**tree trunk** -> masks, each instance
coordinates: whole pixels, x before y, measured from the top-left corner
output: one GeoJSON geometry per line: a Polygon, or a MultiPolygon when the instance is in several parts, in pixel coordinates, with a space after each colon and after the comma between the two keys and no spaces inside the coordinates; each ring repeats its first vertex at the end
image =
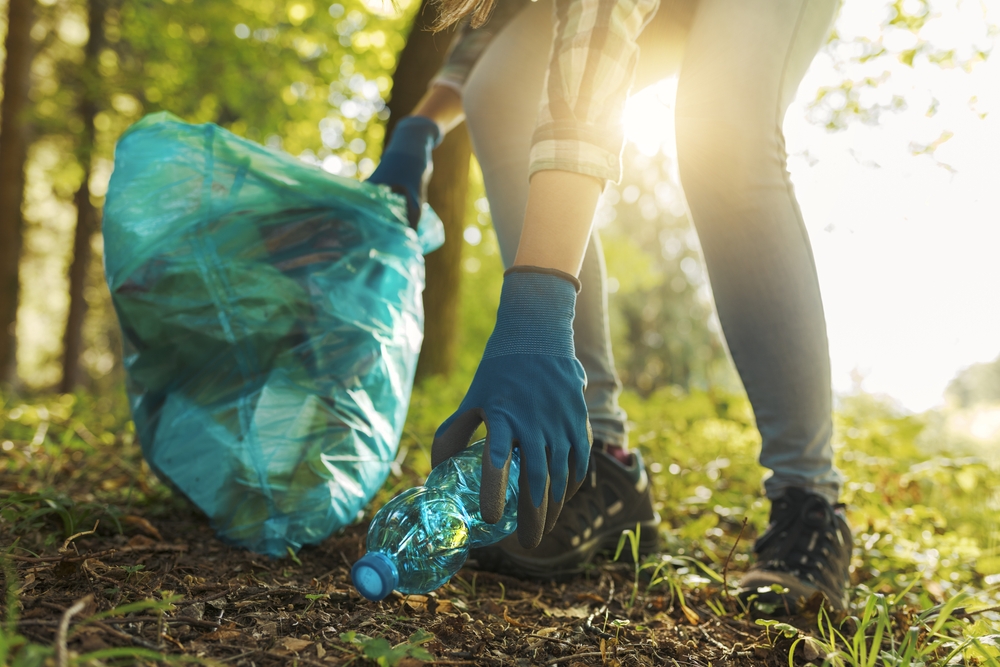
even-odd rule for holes
{"type": "Polygon", "coordinates": [[[450,132],[434,154],[435,172],[428,189],[428,201],[444,222],[446,240],[443,246],[426,257],[426,286],[423,296],[425,315],[425,337],[418,363],[417,379],[435,375],[449,375],[453,369],[457,351],[458,313],[460,299],[462,247],[471,154],[471,144],[464,124],[450,132]]]}
{"type": "MultiPolygon", "coordinates": [[[[443,247],[426,257],[427,284],[423,297],[425,316],[425,335],[417,370],[417,379],[439,374],[448,375],[452,371],[456,354],[461,266],[462,241],[471,154],[471,144],[464,124],[451,131],[433,155],[434,172],[428,188],[428,201],[444,223],[446,240],[443,247]]],[[[436,11],[429,0],[424,0],[399,61],[393,80],[392,96],[388,106],[391,113],[386,135],[390,135],[397,121],[410,112],[425,92],[428,84],[441,65],[453,35],[452,31],[434,34],[427,29],[434,21],[436,11]]]]}
{"type": "Polygon", "coordinates": [[[89,180],[91,173],[95,134],[94,120],[98,112],[98,102],[100,95],[99,55],[104,45],[104,20],[107,0],[89,0],[88,7],[89,38],[85,50],[82,87],[78,107],[78,113],[83,123],[83,130],[77,152],[77,157],[83,169],[82,181],[73,199],[77,209],[77,221],[74,236],[73,257],[69,270],[69,307],[63,339],[63,369],[59,390],[65,393],[71,392],[79,382],[79,360],[83,345],[82,330],[87,308],[85,296],[85,284],[92,255],[91,250],[92,238],[98,227],[98,214],[90,199],[89,180]]]}
{"type": "Polygon", "coordinates": [[[0,112],[0,237],[0,380],[13,379],[16,374],[16,339],[15,330],[19,289],[19,263],[23,229],[22,207],[25,187],[25,165],[28,149],[28,123],[25,117],[29,103],[30,73],[33,51],[30,33],[34,16],[34,0],[8,0],[8,31],[5,42],[6,58],[2,84],[4,94],[0,112]]]}

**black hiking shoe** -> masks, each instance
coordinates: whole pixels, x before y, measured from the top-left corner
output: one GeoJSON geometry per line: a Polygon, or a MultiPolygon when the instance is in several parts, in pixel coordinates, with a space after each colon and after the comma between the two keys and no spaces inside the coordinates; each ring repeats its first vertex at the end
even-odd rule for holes
{"type": "MultiPolygon", "coordinates": [[[[624,530],[636,530],[636,523],[640,526],[640,555],[653,553],[659,544],[658,527],[661,518],[654,510],[648,476],[638,451],[629,452],[632,464],[626,466],[596,443],[591,454],[588,477],[575,495],[565,504],[553,530],[544,536],[539,546],[529,550],[521,547],[515,534],[492,546],[473,550],[471,556],[482,569],[519,577],[546,579],[565,579],[581,573],[598,553],[614,551],[624,530]]],[[[627,544],[623,553],[631,553],[627,544]]]]}
{"type": "Polygon", "coordinates": [[[791,488],[772,502],[769,527],[753,546],[758,560],[740,581],[740,597],[746,601],[769,609],[773,614],[795,614],[817,593],[822,594],[834,609],[845,610],[849,603],[847,591],[850,584],[850,566],[853,542],[851,531],[845,519],[842,504],[833,506],[823,497],[800,488],[791,488]],[[776,584],[788,592],[778,592],[771,589],[776,584]]]}

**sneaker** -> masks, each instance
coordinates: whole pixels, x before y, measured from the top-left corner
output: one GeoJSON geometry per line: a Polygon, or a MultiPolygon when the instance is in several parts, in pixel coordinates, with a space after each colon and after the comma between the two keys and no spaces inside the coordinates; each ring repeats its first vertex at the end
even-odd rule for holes
{"type": "MultiPolygon", "coordinates": [[[[473,550],[471,555],[482,569],[520,577],[551,579],[567,578],[581,573],[597,554],[604,552],[613,553],[623,532],[640,527],[640,555],[655,552],[659,543],[658,526],[661,519],[654,509],[648,476],[638,451],[629,452],[631,460],[627,466],[595,443],[591,455],[588,478],[574,496],[565,504],[553,530],[544,537],[538,547],[529,550],[521,547],[515,533],[493,546],[473,550]]],[[[631,554],[627,544],[625,552],[631,554]]]]}
{"type": "Polygon", "coordinates": [[[799,488],[790,488],[780,498],[773,500],[769,526],[753,547],[758,561],[740,580],[740,597],[746,601],[755,596],[754,603],[772,608],[775,613],[795,614],[817,593],[821,593],[835,610],[847,609],[849,601],[847,593],[850,583],[850,565],[853,541],[842,504],[832,505],[821,496],[799,488]],[[775,583],[788,591],[783,593],[770,590],[775,583]]]}

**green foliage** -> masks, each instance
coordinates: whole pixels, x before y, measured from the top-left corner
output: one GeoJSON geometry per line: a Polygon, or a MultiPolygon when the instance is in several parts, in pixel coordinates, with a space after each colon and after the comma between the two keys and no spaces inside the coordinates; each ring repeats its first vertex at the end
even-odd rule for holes
{"type": "MultiPolygon", "coordinates": [[[[920,444],[925,417],[900,414],[892,406],[869,396],[841,399],[835,422],[837,463],[848,479],[844,494],[855,535],[855,616],[820,616],[816,626],[786,638],[778,625],[766,628],[778,651],[791,648],[797,664],[806,644],[830,665],[879,665],[942,664],[949,655],[969,665],[988,664],[995,656],[1000,614],[989,609],[1000,604],[996,564],[1000,542],[995,495],[1000,486],[1000,462],[951,455],[945,442],[930,450],[920,444]]],[[[663,552],[637,562],[638,531],[628,531],[620,543],[619,556],[632,551],[634,583],[625,601],[636,607],[656,598],[698,623],[702,604],[718,616],[745,617],[746,611],[726,590],[722,575],[745,516],[750,520],[727,568],[730,589],[749,562],[750,545],[766,525],[768,505],[759,496],[762,473],[756,461],[760,442],[746,397],[718,391],[685,393],[665,387],[645,398],[627,392],[622,399],[633,423],[632,439],[648,463],[658,511],[662,517],[663,552]]],[[[68,530],[48,499],[76,516],[103,507],[123,513],[139,503],[150,513],[170,511],[176,501],[147,471],[126,417],[124,400],[95,399],[82,394],[76,397],[0,398],[0,449],[11,443],[0,459],[0,472],[19,486],[2,497],[22,494],[32,499],[0,514],[0,535],[21,535],[16,548],[36,551],[58,545],[68,530]],[[46,508],[53,510],[29,520],[37,529],[28,530],[28,515],[46,508]],[[58,485],[63,497],[44,491],[58,485]],[[47,542],[33,535],[47,532],[47,542]]],[[[435,427],[459,399],[464,386],[435,380],[416,388],[403,442],[407,450],[370,511],[396,492],[421,481],[429,467],[429,447],[435,427]]],[[[417,656],[427,637],[416,637],[393,647],[384,639],[354,636],[343,650],[379,665],[417,656]]],[[[8,603],[1,625],[0,647],[27,665],[44,661],[46,647],[34,647],[16,633],[16,601],[8,603]]],[[[114,614],[164,610],[176,600],[139,601],[116,609],[114,614]]],[[[13,576],[3,577],[8,601],[20,586],[13,576]]],[[[307,595],[310,605],[319,604],[324,594],[307,595]]],[[[92,526],[77,517],[79,529],[92,526]]],[[[137,568],[125,577],[143,575],[137,568]]],[[[102,520],[102,530],[115,528],[102,520]]]]}
{"type": "Polygon", "coordinates": [[[979,457],[951,457],[946,449],[933,455],[918,444],[926,421],[920,416],[902,415],[873,397],[859,396],[844,400],[836,418],[838,464],[848,480],[843,496],[849,506],[858,546],[862,551],[866,577],[871,577],[870,587],[875,591],[882,585],[892,587],[900,584],[899,572],[912,572],[924,582],[937,581],[946,594],[955,595],[965,586],[982,581],[982,577],[1000,572],[1000,525],[997,519],[1000,508],[1000,462],[979,457]]]}
{"type": "Polygon", "coordinates": [[[625,174],[621,185],[608,187],[597,215],[608,268],[611,316],[616,365],[626,386],[646,396],[662,387],[678,386],[686,390],[726,387],[735,389],[739,387],[719,334],[719,327],[709,295],[707,274],[679,184],[673,159],[665,155],[646,156],[630,144],[626,149],[625,174]]]}
{"type": "MultiPolygon", "coordinates": [[[[54,647],[30,641],[17,631],[18,607],[16,590],[18,585],[16,573],[6,554],[0,553],[0,573],[3,577],[4,591],[3,615],[0,621],[0,665],[12,667],[40,667],[48,663],[55,652],[54,647]]],[[[186,663],[213,664],[194,656],[173,656],[141,647],[119,647],[102,649],[82,654],[69,653],[67,665],[88,665],[99,664],[103,660],[129,659],[133,660],[142,659],[168,663],[186,663]]],[[[174,604],[182,598],[178,595],[164,595],[161,600],[149,599],[126,604],[91,616],[76,623],[69,633],[69,638],[80,628],[92,622],[138,612],[149,612],[160,613],[174,610],[174,604]]]]}
{"type": "Polygon", "coordinates": [[[634,531],[628,530],[623,532],[620,537],[614,555],[613,560],[618,561],[623,551],[624,546],[628,541],[630,548],[630,553],[634,567],[634,577],[632,593],[627,606],[630,608],[634,605],[639,589],[639,584],[640,572],[642,567],[639,553],[641,529],[641,524],[637,523],[634,531]]]}
{"type": "MultiPolygon", "coordinates": [[[[75,213],[73,197],[89,167],[92,203],[101,206],[111,170],[114,143],[126,128],[147,113],[166,109],[191,122],[215,122],[234,132],[346,176],[365,176],[373,170],[384,137],[385,103],[392,89],[391,75],[418,2],[407,0],[384,16],[373,12],[360,0],[319,3],[312,0],[47,0],[39,3],[33,37],[37,46],[31,117],[35,137],[27,167],[25,248],[21,259],[22,291],[17,333],[20,379],[31,388],[49,387],[58,380],[61,334],[67,306],[65,277],[71,251],[75,213]],[[89,12],[103,9],[104,41],[94,62],[86,62],[89,12]],[[86,95],[97,102],[94,147],[84,146],[87,117],[81,105],[86,95]]],[[[84,325],[86,351],[81,362],[94,382],[109,390],[122,380],[113,373],[120,350],[119,336],[101,271],[101,246],[96,243],[85,296],[90,309],[84,325]]]]}
{"type": "Polygon", "coordinates": [[[964,408],[968,408],[984,404],[1000,404],[1000,357],[991,362],[974,364],[960,372],[949,384],[945,394],[958,406],[964,408]]]}
{"type": "Polygon", "coordinates": [[[394,667],[403,659],[407,657],[423,661],[431,661],[435,658],[422,645],[434,639],[434,635],[420,628],[405,641],[393,646],[384,638],[380,637],[374,638],[352,631],[340,633],[340,640],[345,643],[359,648],[361,655],[381,667],[394,667]]]}
{"type": "Polygon", "coordinates": [[[121,532],[120,518],[136,507],[155,502],[167,512],[180,501],[155,479],[143,461],[124,397],[116,392],[114,398],[97,398],[86,394],[50,396],[32,400],[19,400],[0,393],[0,471],[7,483],[0,493],[0,535],[19,537],[19,548],[32,552],[45,550],[80,532],[92,530],[98,521],[98,530],[121,532]]]}
{"type": "Polygon", "coordinates": [[[824,655],[823,665],[859,667],[873,667],[878,664],[887,667],[912,667],[935,664],[997,665],[996,657],[987,648],[991,637],[963,636],[963,624],[960,618],[964,611],[959,607],[969,599],[964,593],[952,598],[945,603],[915,614],[899,606],[899,596],[889,596],[873,593],[866,598],[861,617],[849,616],[837,624],[825,610],[820,610],[817,621],[819,637],[801,637],[792,644],[789,653],[789,665],[798,643],[808,641],[813,642],[819,652],[824,655]]]}
{"type": "Polygon", "coordinates": [[[789,624],[772,619],[758,619],[755,621],[756,625],[765,627],[767,640],[771,643],[771,638],[770,633],[772,630],[780,636],[788,638],[792,638],[797,636],[799,632],[797,628],[789,624]]]}
{"type": "Polygon", "coordinates": [[[118,519],[119,511],[105,504],[90,502],[77,502],[62,494],[33,494],[0,492],[0,525],[8,524],[12,535],[23,535],[41,532],[46,533],[54,518],[61,529],[62,539],[66,539],[87,528],[94,528],[101,519],[110,520],[120,533],[121,527],[118,519]]]}
{"type": "MultiPolygon", "coordinates": [[[[842,78],[839,83],[819,87],[809,107],[813,121],[832,131],[843,131],[853,122],[877,125],[883,115],[900,113],[908,108],[907,99],[898,94],[884,94],[878,87],[885,88],[898,64],[911,68],[924,63],[947,69],[959,67],[968,72],[989,57],[990,49],[970,35],[960,49],[955,49],[956,43],[942,38],[940,28],[953,20],[952,16],[942,16],[941,7],[932,7],[930,0],[883,0],[876,4],[885,6],[877,35],[845,36],[835,29],[830,37],[826,50],[832,57],[842,78]],[[934,40],[945,42],[948,46],[935,45],[934,40]]],[[[929,153],[950,137],[946,131],[937,142],[923,146],[915,144],[911,147],[914,154],[929,153]]],[[[935,115],[940,101],[935,98],[925,112],[928,117],[935,115]]],[[[987,33],[995,30],[984,12],[983,21],[987,33]]]]}

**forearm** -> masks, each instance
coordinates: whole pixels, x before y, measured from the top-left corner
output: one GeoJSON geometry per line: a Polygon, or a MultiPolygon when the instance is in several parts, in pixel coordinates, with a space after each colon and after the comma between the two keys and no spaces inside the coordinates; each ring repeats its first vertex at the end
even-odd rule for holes
{"type": "Polygon", "coordinates": [[[461,97],[455,89],[449,86],[439,85],[432,85],[412,111],[410,115],[429,118],[439,125],[442,135],[446,134],[464,121],[464,113],[461,97]]]}
{"type": "Polygon", "coordinates": [[[514,265],[526,265],[557,269],[574,276],[578,275],[588,243],[594,215],[602,189],[602,182],[595,178],[574,172],[554,170],[536,172],[531,180],[523,228],[514,265]]]}

